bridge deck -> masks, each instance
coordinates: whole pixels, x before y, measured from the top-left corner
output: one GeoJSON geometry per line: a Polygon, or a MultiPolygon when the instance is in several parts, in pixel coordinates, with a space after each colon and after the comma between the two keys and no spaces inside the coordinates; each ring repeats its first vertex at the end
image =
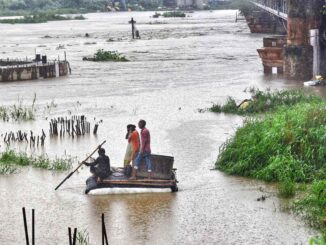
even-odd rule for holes
{"type": "Polygon", "coordinates": [[[280,1],[274,0],[265,0],[261,1],[251,1],[253,4],[262,9],[276,16],[285,20],[287,20],[288,17],[287,12],[287,8],[286,3],[284,0],[280,1]]]}

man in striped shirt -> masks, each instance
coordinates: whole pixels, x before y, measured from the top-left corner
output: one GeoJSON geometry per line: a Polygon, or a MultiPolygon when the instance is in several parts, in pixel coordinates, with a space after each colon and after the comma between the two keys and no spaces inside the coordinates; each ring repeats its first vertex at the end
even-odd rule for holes
{"type": "Polygon", "coordinates": [[[141,130],[141,145],[140,150],[135,160],[135,165],[133,170],[132,177],[129,179],[136,179],[137,171],[143,158],[144,158],[147,166],[148,176],[149,179],[153,178],[152,177],[152,167],[151,156],[150,137],[150,133],[148,129],[146,127],[146,121],[144,120],[140,120],[138,124],[138,125],[141,130]]]}

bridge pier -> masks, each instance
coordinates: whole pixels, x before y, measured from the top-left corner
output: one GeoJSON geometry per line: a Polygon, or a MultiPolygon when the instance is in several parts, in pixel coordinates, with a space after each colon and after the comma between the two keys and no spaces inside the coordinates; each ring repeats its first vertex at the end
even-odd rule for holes
{"type": "Polygon", "coordinates": [[[312,24],[310,20],[310,14],[307,10],[308,5],[310,5],[312,1],[310,0],[288,0],[288,6],[289,10],[288,14],[287,33],[287,44],[284,48],[284,73],[285,77],[289,79],[304,80],[308,80],[312,78],[313,72],[313,48],[310,44],[310,35],[309,35],[312,24]]]}
{"type": "Polygon", "coordinates": [[[246,21],[251,32],[252,33],[258,33],[279,34],[286,34],[286,30],[285,25],[282,20],[270,14],[268,14],[263,10],[258,9],[260,8],[254,8],[254,10],[249,13],[245,14],[246,21]]]}

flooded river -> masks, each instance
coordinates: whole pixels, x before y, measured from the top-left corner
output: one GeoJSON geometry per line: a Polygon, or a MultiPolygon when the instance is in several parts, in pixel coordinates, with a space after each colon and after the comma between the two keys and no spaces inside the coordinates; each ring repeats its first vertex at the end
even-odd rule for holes
{"type": "MultiPolygon", "coordinates": [[[[21,209],[24,205],[28,209],[29,219],[32,207],[36,209],[36,244],[68,244],[67,227],[76,227],[80,230],[87,229],[92,244],[101,244],[101,214],[105,212],[109,244],[307,244],[308,238],[315,232],[308,229],[302,221],[287,213],[279,211],[281,202],[276,196],[274,188],[261,182],[226,175],[217,171],[212,171],[221,144],[233,134],[242,121],[241,117],[198,112],[197,108],[207,108],[214,102],[224,102],[230,94],[240,101],[250,95],[243,92],[248,87],[269,88],[284,88],[301,87],[301,83],[288,82],[281,79],[264,77],[261,62],[255,50],[262,46],[262,35],[250,34],[245,22],[235,23],[235,11],[193,12],[185,19],[152,19],[152,12],[132,13],[106,13],[86,14],[87,20],[28,25],[0,25],[0,57],[33,57],[36,50],[53,58],[62,57],[65,50],[72,69],[72,74],[65,78],[0,84],[0,105],[16,104],[19,98],[30,105],[35,92],[37,96],[37,121],[18,124],[0,123],[0,133],[19,129],[48,132],[48,119],[55,116],[84,114],[92,121],[103,120],[97,136],[87,136],[73,139],[47,138],[43,151],[51,157],[69,154],[81,160],[103,140],[107,140],[106,149],[113,165],[122,166],[126,143],[124,138],[126,125],[145,118],[152,134],[152,152],[174,156],[179,182],[179,193],[102,196],[88,196],[83,194],[85,181],[89,173],[85,168],[73,176],[55,193],[54,188],[67,174],[29,168],[23,168],[16,174],[0,177],[0,243],[8,245],[24,244],[24,229],[21,209]],[[91,55],[99,48],[119,51],[128,57],[132,62],[118,63],[95,63],[82,61],[82,57],[91,55]],[[131,17],[135,18],[142,40],[130,40],[131,28],[128,23],[131,17]],[[267,192],[269,198],[264,202],[257,202],[256,199],[267,192]],[[65,49],[56,50],[59,45],[64,45],[65,49]],[[89,33],[90,37],[86,38],[84,33],[89,33]]],[[[29,151],[29,147],[24,145],[16,146],[21,149],[29,151]]],[[[1,150],[5,147],[1,141],[1,150]]]]}

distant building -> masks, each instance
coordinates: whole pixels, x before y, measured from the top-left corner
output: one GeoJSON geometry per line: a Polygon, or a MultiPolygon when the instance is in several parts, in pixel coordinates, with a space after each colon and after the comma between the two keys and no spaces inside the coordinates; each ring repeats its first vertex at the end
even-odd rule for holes
{"type": "Polygon", "coordinates": [[[187,9],[191,8],[198,9],[204,9],[205,7],[210,5],[211,0],[177,0],[177,6],[181,9],[187,9]]]}
{"type": "Polygon", "coordinates": [[[177,1],[179,0],[163,0],[163,4],[165,7],[174,8],[178,6],[177,1]]]}

